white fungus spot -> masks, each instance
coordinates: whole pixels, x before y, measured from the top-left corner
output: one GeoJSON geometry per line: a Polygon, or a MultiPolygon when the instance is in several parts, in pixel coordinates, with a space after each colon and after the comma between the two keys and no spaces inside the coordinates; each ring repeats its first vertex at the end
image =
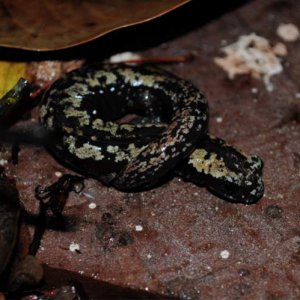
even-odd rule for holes
{"type": "Polygon", "coordinates": [[[80,251],[79,250],[80,248],[79,244],[72,242],[69,246],[69,250],[72,252],[80,251]]]}
{"type": "Polygon", "coordinates": [[[222,250],[220,253],[221,258],[224,259],[228,259],[230,255],[230,252],[227,250],[222,250]]]}

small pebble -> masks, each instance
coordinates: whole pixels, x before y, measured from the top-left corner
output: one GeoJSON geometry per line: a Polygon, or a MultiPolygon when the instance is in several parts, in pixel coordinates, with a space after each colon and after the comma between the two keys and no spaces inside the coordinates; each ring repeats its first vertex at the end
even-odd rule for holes
{"type": "Polygon", "coordinates": [[[63,177],[61,176],[63,175],[62,172],[58,171],[57,171],[54,173],[57,178],[63,177]]]}
{"type": "Polygon", "coordinates": [[[206,268],[208,271],[212,271],[212,267],[208,265],[207,264],[206,268]]]}
{"type": "Polygon", "coordinates": [[[223,118],[221,117],[216,117],[216,121],[217,123],[221,123],[223,120],[223,118]]]}
{"type": "Polygon", "coordinates": [[[143,231],[143,229],[142,225],[136,225],[135,227],[135,231],[139,232],[143,231]]]}
{"type": "Polygon", "coordinates": [[[91,209],[95,209],[97,207],[96,203],[93,202],[89,204],[89,208],[91,209]]]}

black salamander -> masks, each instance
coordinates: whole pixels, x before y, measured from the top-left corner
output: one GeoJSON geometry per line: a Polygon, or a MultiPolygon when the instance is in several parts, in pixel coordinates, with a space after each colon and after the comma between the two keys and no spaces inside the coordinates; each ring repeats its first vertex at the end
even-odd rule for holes
{"type": "Polygon", "coordinates": [[[222,197],[235,202],[254,203],[263,195],[263,185],[261,177],[262,163],[259,157],[246,155],[217,138],[207,135],[208,117],[208,104],[203,94],[190,83],[163,70],[149,66],[109,65],[99,65],[95,64],[70,72],[52,84],[44,95],[40,109],[40,122],[46,129],[55,132],[57,141],[48,145],[50,151],[60,160],[79,172],[96,178],[107,184],[126,191],[154,187],[167,173],[174,172],[184,179],[206,187],[222,197]],[[124,116],[132,114],[137,117],[131,122],[125,123],[121,121],[124,116]]]}

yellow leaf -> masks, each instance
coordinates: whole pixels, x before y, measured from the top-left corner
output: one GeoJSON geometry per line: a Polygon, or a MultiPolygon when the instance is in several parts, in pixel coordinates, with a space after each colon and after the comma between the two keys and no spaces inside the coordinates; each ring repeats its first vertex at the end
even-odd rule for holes
{"type": "Polygon", "coordinates": [[[28,80],[30,80],[30,76],[28,75],[26,71],[27,67],[27,63],[21,62],[14,62],[0,61],[0,99],[15,85],[18,80],[22,77],[28,80]]]}

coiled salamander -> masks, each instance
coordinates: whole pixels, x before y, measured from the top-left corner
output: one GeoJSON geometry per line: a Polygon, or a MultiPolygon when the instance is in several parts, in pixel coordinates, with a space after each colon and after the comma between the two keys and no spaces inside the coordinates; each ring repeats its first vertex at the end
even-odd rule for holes
{"type": "Polygon", "coordinates": [[[184,179],[208,188],[220,196],[233,202],[254,203],[261,197],[264,189],[261,177],[262,169],[262,160],[257,156],[249,156],[222,141],[207,134],[208,116],[208,105],[206,99],[200,91],[189,82],[175,76],[164,70],[148,66],[110,65],[100,65],[94,64],[68,73],[53,83],[44,95],[40,109],[40,122],[48,130],[55,132],[58,138],[55,143],[49,144],[49,150],[60,160],[79,172],[96,178],[107,184],[126,191],[153,187],[168,173],[173,172],[184,179]],[[124,123],[124,116],[132,114],[138,116],[133,121],[124,123]]]}

